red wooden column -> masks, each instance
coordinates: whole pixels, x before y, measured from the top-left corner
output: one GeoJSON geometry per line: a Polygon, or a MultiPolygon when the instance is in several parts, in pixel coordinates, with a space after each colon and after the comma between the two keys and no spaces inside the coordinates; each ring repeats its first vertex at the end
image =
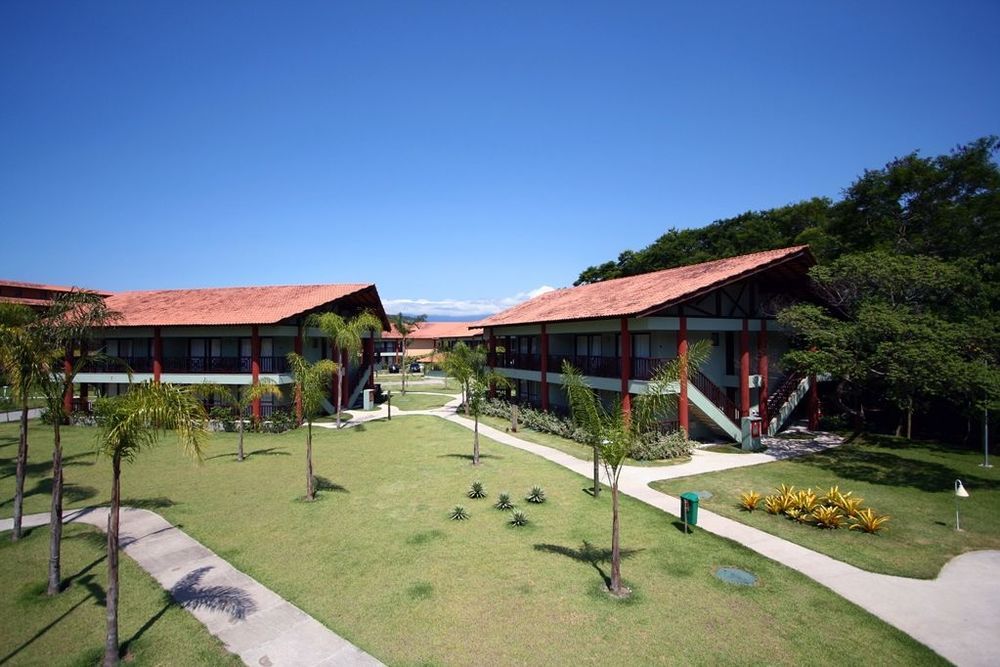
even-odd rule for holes
{"type": "Polygon", "coordinates": [[[760,331],[758,337],[758,373],[760,377],[759,394],[759,403],[758,408],[763,430],[766,432],[768,422],[767,405],[769,393],[768,386],[769,361],[768,356],[767,325],[766,319],[761,319],[760,324],[760,331]]]}
{"type": "MultiPolygon", "coordinates": [[[[63,410],[66,415],[72,414],[73,408],[73,390],[72,385],[66,387],[63,398],[63,410]]],[[[67,347],[64,362],[64,372],[67,376],[72,373],[73,361],[73,352],[72,345],[67,347]]]]}
{"type": "MultiPolygon", "coordinates": [[[[678,404],[678,417],[679,427],[686,436],[689,432],[688,375],[687,363],[682,363],[680,371],[679,382],[680,397],[678,404]]],[[[679,327],[677,337],[677,352],[678,358],[685,358],[688,352],[687,327],[687,320],[686,316],[679,316],[679,327]]]]}
{"type": "Polygon", "coordinates": [[[549,406],[549,401],[548,382],[547,378],[549,346],[548,336],[546,324],[541,324],[540,345],[540,386],[541,409],[548,410],[549,406]]]}
{"type": "Polygon", "coordinates": [[[631,338],[628,325],[628,320],[625,316],[620,319],[620,339],[621,345],[620,368],[621,385],[622,407],[624,413],[629,414],[631,411],[631,396],[629,392],[629,385],[631,377],[632,359],[631,338]]]}
{"type": "MultiPolygon", "coordinates": [[[[260,362],[260,348],[259,327],[253,324],[251,334],[251,361],[252,383],[255,386],[259,384],[260,362]]],[[[252,401],[252,416],[255,421],[259,420],[261,416],[261,402],[259,398],[252,401]]]]}
{"type": "Polygon", "coordinates": [[[748,321],[745,317],[742,322],[742,328],[740,338],[740,375],[739,379],[740,397],[740,412],[743,417],[749,416],[750,411],[749,380],[750,361],[749,356],[749,325],[748,321]]]}
{"type": "MultiPolygon", "coordinates": [[[[86,410],[88,406],[88,402],[89,385],[86,383],[80,383],[80,400],[82,408],[86,410]]],[[[80,351],[81,359],[87,356],[89,352],[86,342],[81,342],[80,347],[80,351]]]]}
{"type": "Polygon", "coordinates": [[[374,389],[375,380],[374,369],[374,337],[368,337],[363,340],[363,353],[362,361],[363,367],[370,369],[369,377],[366,386],[367,389],[374,389]]]}
{"type": "Polygon", "coordinates": [[[153,378],[154,383],[159,384],[162,371],[162,344],[161,331],[160,327],[154,327],[153,332],[153,362],[152,366],[153,378]]]}
{"type": "MultiPolygon", "coordinates": [[[[489,366],[491,371],[495,371],[496,365],[496,338],[493,329],[490,327],[488,341],[488,353],[487,357],[489,366]]],[[[493,399],[495,396],[495,387],[493,383],[490,383],[489,390],[489,398],[493,399]]]]}
{"type": "MultiPolygon", "coordinates": [[[[301,388],[296,382],[295,389],[295,412],[297,423],[301,425],[303,418],[303,410],[301,388]]],[[[297,327],[297,334],[294,340],[294,349],[295,353],[301,356],[303,353],[303,328],[301,324],[297,327]]]]}
{"type": "Polygon", "coordinates": [[[813,431],[818,430],[821,414],[820,402],[819,400],[817,379],[815,375],[810,375],[810,384],[808,398],[808,430],[813,431]]]}

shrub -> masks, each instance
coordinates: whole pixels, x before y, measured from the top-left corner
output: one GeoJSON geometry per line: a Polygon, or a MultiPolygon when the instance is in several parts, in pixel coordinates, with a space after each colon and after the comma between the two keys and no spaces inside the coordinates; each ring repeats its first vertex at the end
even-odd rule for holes
{"type": "Polygon", "coordinates": [[[509,520],[510,525],[518,527],[526,525],[528,523],[528,519],[526,515],[523,511],[517,510],[511,511],[511,516],[509,520]]]}
{"type": "Polygon", "coordinates": [[[770,514],[776,515],[782,513],[783,509],[783,505],[781,497],[774,495],[769,495],[764,498],[764,506],[766,511],[770,514]]]}
{"type": "Polygon", "coordinates": [[[810,489],[805,490],[800,490],[794,497],[795,507],[804,513],[811,513],[819,504],[816,494],[810,489]]]}
{"type": "Polygon", "coordinates": [[[482,482],[477,480],[472,483],[467,495],[470,499],[481,499],[486,497],[486,493],[483,486],[482,482]]]}
{"type": "Polygon", "coordinates": [[[887,515],[877,516],[871,508],[867,508],[857,512],[853,518],[853,522],[850,527],[851,530],[860,530],[867,533],[874,534],[884,528],[885,523],[891,518],[887,515]]]}
{"type": "Polygon", "coordinates": [[[463,506],[455,506],[450,512],[449,516],[452,520],[463,521],[469,519],[469,515],[463,506]]]}
{"type": "Polygon", "coordinates": [[[509,492],[501,492],[498,497],[498,499],[494,506],[496,509],[504,511],[510,510],[514,508],[514,506],[510,499],[510,495],[509,492]]]}
{"type": "Polygon", "coordinates": [[[658,432],[650,432],[642,435],[631,454],[632,458],[639,460],[656,460],[677,458],[690,455],[692,448],[690,442],[682,431],[675,431],[665,434],[658,432]]]}
{"type": "Polygon", "coordinates": [[[531,503],[540,504],[546,501],[545,491],[538,485],[532,487],[530,493],[526,496],[526,500],[531,503]]]}
{"type": "Polygon", "coordinates": [[[836,529],[841,526],[844,516],[839,508],[835,506],[826,505],[822,505],[815,508],[812,512],[812,519],[818,527],[829,529],[836,529]]]}
{"type": "Polygon", "coordinates": [[[739,504],[742,509],[749,512],[755,511],[761,499],[761,495],[756,492],[751,490],[751,491],[741,494],[739,504]]]}

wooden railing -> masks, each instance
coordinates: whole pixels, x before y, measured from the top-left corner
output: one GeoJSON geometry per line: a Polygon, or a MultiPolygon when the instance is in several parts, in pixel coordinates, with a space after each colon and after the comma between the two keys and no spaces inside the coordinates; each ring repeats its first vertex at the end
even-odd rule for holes
{"type": "MultiPolygon", "coordinates": [[[[252,373],[252,357],[246,356],[230,357],[216,356],[186,356],[182,357],[165,357],[162,361],[162,372],[185,373],[223,373],[246,374],[252,373]]],[[[288,368],[286,357],[274,356],[260,357],[260,373],[282,373],[287,372],[288,368]]]]}
{"type": "Polygon", "coordinates": [[[724,390],[719,387],[700,371],[694,369],[690,371],[689,379],[692,384],[729,419],[735,424],[739,426],[741,414],[739,409],[733,401],[729,399],[724,390]]]}
{"type": "Polygon", "coordinates": [[[632,379],[647,381],[651,379],[661,365],[674,360],[671,358],[656,358],[634,357],[632,361],[632,379]]]}
{"type": "Polygon", "coordinates": [[[800,374],[796,373],[788,373],[779,386],[767,399],[767,414],[769,418],[775,415],[781,406],[785,404],[798,387],[804,377],[800,374]]]}

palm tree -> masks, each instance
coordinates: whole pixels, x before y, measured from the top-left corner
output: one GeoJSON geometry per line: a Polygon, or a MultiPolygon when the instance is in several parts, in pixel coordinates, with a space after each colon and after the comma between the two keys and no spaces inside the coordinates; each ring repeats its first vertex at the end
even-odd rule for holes
{"type": "Polygon", "coordinates": [[[605,473],[611,484],[612,504],[612,540],[610,593],[618,597],[627,597],[630,591],[622,585],[621,567],[619,507],[619,479],[625,460],[634,450],[643,435],[658,428],[658,420],[676,405],[676,386],[682,376],[690,376],[689,368],[696,368],[707,359],[710,348],[703,340],[689,347],[687,354],[660,366],[647,386],[647,393],[637,396],[632,402],[631,410],[625,410],[620,402],[611,408],[606,408],[594,392],[585,382],[579,370],[564,360],[561,370],[574,422],[586,431],[599,450],[605,473]]]}
{"type": "Polygon", "coordinates": [[[57,295],[47,310],[29,327],[38,344],[38,374],[39,388],[45,399],[53,430],[52,485],[50,519],[50,549],[47,593],[54,596],[61,591],[61,548],[63,501],[63,472],[61,434],[61,426],[70,420],[65,408],[64,397],[72,395],[75,378],[91,361],[103,358],[102,354],[92,355],[83,354],[73,363],[66,363],[66,359],[75,344],[82,346],[104,328],[111,325],[120,318],[120,314],[108,308],[103,297],[91,292],[73,290],[68,293],[57,295]]]}
{"type": "Polygon", "coordinates": [[[315,499],[315,482],[312,461],[312,423],[319,416],[328,383],[337,370],[338,364],[328,359],[321,359],[311,364],[300,355],[293,352],[288,354],[287,358],[298,392],[301,397],[303,417],[307,424],[306,451],[307,500],[311,501],[315,499]]]}
{"type": "Polygon", "coordinates": [[[245,386],[223,385],[208,383],[195,385],[193,390],[202,398],[211,398],[219,394],[225,403],[235,409],[237,414],[236,425],[238,434],[237,461],[241,462],[245,459],[244,450],[245,415],[253,402],[267,396],[281,397],[282,393],[279,386],[268,380],[261,380],[258,384],[245,386]]]}
{"type": "Polygon", "coordinates": [[[442,364],[445,371],[449,376],[455,378],[461,385],[463,389],[463,401],[466,415],[470,416],[470,382],[478,370],[486,366],[486,356],[482,348],[472,348],[460,341],[445,356],[442,364]]]}
{"type": "Polygon", "coordinates": [[[401,367],[402,379],[401,393],[405,395],[406,391],[406,379],[408,371],[408,367],[406,351],[411,338],[410,334],[414,332],[419,325],[427,320],[427,315],[422,315],[411,317],[400,313],[390,317],[390,321],[399,333],[402,347],[401,352],[403,362],[401,367]]]}
{"type": "Polygon", "coordinates": [[[471,411],[474,419],[473,465],[478,465],[480,461],[479,442],[479,418],[491,387],[508,387],[512,384],[510,379],[483,365],[475,367],[469,378],[467,399],[466,403],[467,411],[471,411]]]}
{"type": "Polygon", "coordinates": [[[11,385],[13,396],[20,403],[21,409],[19,439],[15,470],[15,491],[14,496],[12,541],[18,541],[22,534],[22,526],[24,487],[28,454],[28,424],[29,402],[32,393],[38,386],[41,379],[39,360],[42,356],[37,338],[32,335],[31,324],[37,317],[34,312],[25,307],[12,304],[0,304],[0,366],[11,385]]]}
{"type": "Polygon", "coordinates": [[[201,402],[189,388],[147,382],[132,386],[126,394],[110,398],[98,399],[94,405],[98,426],[97,449],[112,460],[112,488],[107,535],[108,583],[106,593],[107,632],[103,664],[107,667],[117,665],[119,660],[118,624],[119,572],[119,528],[121,496],[121,461],[132,461],[143,450],[157,444],[161,435],[171,428],[187,454],[201,461],[207,435],[207,416],[201,402]]]}
{"type": "MultiPolygon", "coordinates": [[[[369,311],[364,311],[349,320],[335,313],[329,312],[314,315],[309,318],[310,325],[319,328],[328,338],[334,350],[343,350],[349,359],[355,356],[362,350],[364,333],[382,329],[382,321],[369,311]]],[[[338,364],[337,377],[336,426],[341,429],[343,377],[347,370],[344,364],[338,364]]]]}

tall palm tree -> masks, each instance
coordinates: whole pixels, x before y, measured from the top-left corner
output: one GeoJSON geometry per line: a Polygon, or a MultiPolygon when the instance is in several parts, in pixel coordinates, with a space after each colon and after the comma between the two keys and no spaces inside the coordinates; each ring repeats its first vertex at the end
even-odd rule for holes
{"type": "Polygon", "coordinates": [[[205,383],[193,386],[192,390],[201,398],[206,399],[221,396],[224,403],[235,409],[237,414],[236,425],[238,435],[237,448],[237,462],[241,462],[245,459],[244,450],[245,416],[253,402],[268,396],[282,397],[282,392],[280,387],[269,380],[262,379],[257,385],[223,385],[211,383],[205,383]]]}
{"type": "MultiPolygon", "coordinates": [[[[309,318],[310,325],[320,329],[329,340],[334,350],[341,350],[346,353],[348,360],[355,356],[362,350],[364,333],[382,329],[382,321],[369,311],[364,311],[349,320],[335,313],[329,312],[314,315],[309,318]]],[[[341,429],[343,377],[347,371],[346,364],[338,364],[337,377],[336,426],[341,429]]]]}
{"type": "Polygon", "coordinates": [[[306,468],[307,488],[306,499],[310,501],[315,500],[315,479],[313,474],[312,453],[312,423],[319,416],[328,383],[337,370],[338,365],[329,359],[322,359],[310,364],[304,357],[293,352],[288,354],[287,358],[297,390],[301,397],[303,418],[307,425],[306,448],[306,468]]]}
{"type": "Polygon", "coordinates": [[[422,315],[413,317],[405,316],[402,312],[390,317],[390,321],[399,333],[402,347],[401,351],[403,362],[401,366],[402,380],[401,393],[405,395],[406,391],[406,380],[408,369],[406,352],[411,338],[411,334],[418,328],[421,323],[426,322],[428,316],[422,315]]]}
{"type": "Polygon", "coordinates": [[[121,497],[121,465],[123,461],[131,462],[143,450],[156,445],[167,430],[172,430],[186,453],[200,461],[208,434],[206,413],[201,402],[190,388],[148,382],[131,386],[126,394],[110,398],[98,399],[94,405],[99,429],[96,440],[98,451],[109,457],[112,463],[112,488],[107,535],[108,582],[106,593],[107,632],[103,664],[107,667],[117,666],[119,659],[118,624],[119,574],[119,529],[121,497]]]}
{"type": "Polygon", "coordinates": [[[21,409],[19,439],[15,470],[15,491],[14,496],[12,541],[18,541],[22,534],[23,500],[28,452],[28,417],[31,394],[38,387],[41,377],[39,359],[43,357],[38,339],[32,333],[31,325],[37,318],[34,312],[23,306],[11,304],[0,304],[0,366],[11,385],[13,395],[20,405],[21,409]]]}
{"type": "Polygon", "coordinates": [[[39,388],[44,397],[53,430],[52,483],[50,518],[50,549],[47,593],[54,596],[61,591],[61,547],[63,504],[63,472],[61,434],[61,426],[69,420],[70,415],[66,413],[64,397],[72,395],[76,376],[93,360],[105,358],[103,354],[89,355],[83,353],[83,346],[103,329],[120,319],[120,314],[108,308],[103,297],[91,292],[73,290],[68,293],[57,295],[47,309],[29,328],[38,344],[38,374],[39,388]],[[81,348],[81,356],[70,364],[65,361],[76,344],[81,348]]]}
{"type": "Polygon", "coordinates": [[[468,381],[467,412],[470,411],[474,418],[473,465],[478,465],[480,461],[479,440],[479,420],[483,406],[488,396],[491,387],[498,387],[505,388],[511,386],[511,380],[482,364],[474,367],[468,381]]]}
{"type": "Polygon", "coordinates": [[[619,479],[625,460],[637,447],[643,435],[658,428],[658,420],[675,407],[677,398],[676,386],[681,377],[690,377],[690,370],[704,363],[710,352],[710,347],[704,340],[688,347],[688,353],[660,366],[648,384],[647,393],[635,397],[630,410],[625,410],[620,401],[610,408],[605,407],[596,394],[586,383],[580,371],[564,360],[562,367],[564,388],[567,393],[574,422],[586,431],[599,450],[605,473],[611,484],[612,506],[612,540],[610,593],[618,597],[626,597],[631,593],[621,582],[621,566],[619,506],[619,479]]]}
{"type": "Polygon", "coordinates": [[[442,364],[445,371],[449,376],[455,379],[461,384],[463,391],[463,401],[466,415],[470,417],[470,383],[478,370],[485,367],[487,362],[486,355],[482,348],[473,348],[460,341],[445,356],[442,364]]]}

